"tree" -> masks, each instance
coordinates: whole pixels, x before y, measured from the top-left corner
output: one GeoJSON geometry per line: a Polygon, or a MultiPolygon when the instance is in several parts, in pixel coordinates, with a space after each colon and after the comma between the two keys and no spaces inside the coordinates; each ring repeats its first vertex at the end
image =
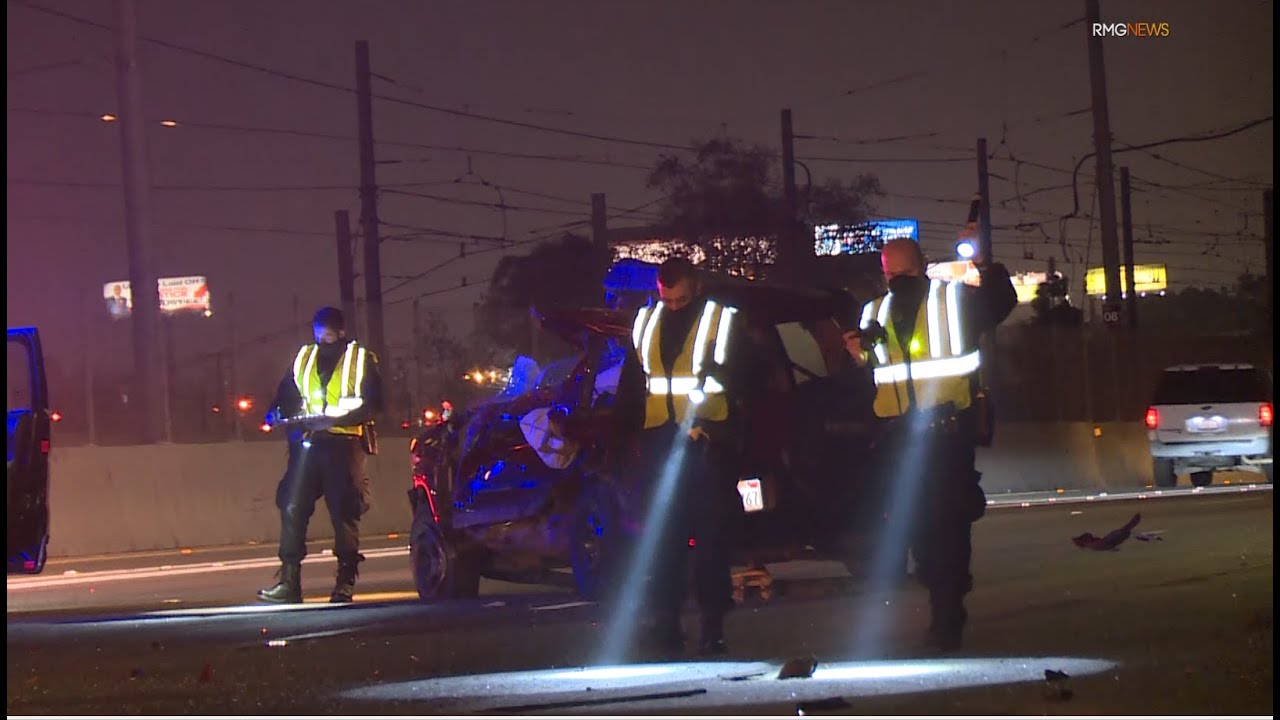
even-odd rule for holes
{"type": "Polygon", "coordinates": [[[600,306],[603,301],[602,278],[591,241],[569,232],[557,239],[538,244],[527,255],[503,257],[492,276],[488,290],[476,309],[476,333],[480,346],[491,348],[493,353],[504,350],[545,360],[547,348],[535,348],[535,332],[530,312],[533,307],[600,306]]]}
{"type": "MultiPolygon", "coordinates": [[[[775,151],[762,146],[746,144],[737,139],[713,139],[694,143],[695,151],[692,159],[679,155],[662,155],[647,179],[647,186],[666,196],[662,211],[664,224],[675,235],[688,241],[701,244],[716,238],[778,235],[785,227],[785,198],[775,151]]],[[[831,223],[852,224],[866,221],[872,209],[871,199],[882,193],[876,176],[863,174],[849,181],[827,179],[816,185],[802,187],[797,220],[813,224],[831,223]]]]}

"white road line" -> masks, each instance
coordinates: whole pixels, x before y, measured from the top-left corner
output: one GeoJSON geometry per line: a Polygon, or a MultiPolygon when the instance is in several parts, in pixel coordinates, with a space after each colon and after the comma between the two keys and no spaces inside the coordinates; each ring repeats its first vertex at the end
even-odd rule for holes
{"type": "MultiPolygon", "coordinates": [[[[33,576],[8,579],[7,586],[8,591],[18,591],[119,581],[150,579],[187,575],[275,567],[280,561],[276,558],[253,558],[212,563],[197,563],[180,565],[78,573],[52,577],[33,576]]],[[[364,556],[369,559],[406,556],[410,552],[407,547],[365,551],[364,556]]],[[[304,564],[337,562],[332,555],[314,555],[303,560],[304,564]]]]}
{"type": "Polygon", "coordinates": [[[588,601],[576,601],[574,602],[569,602],[543,606],[535,606],[530,609],[536,611],[547,610],[557,610],[577,607],[594,605],[595,603],[588,601]]]}

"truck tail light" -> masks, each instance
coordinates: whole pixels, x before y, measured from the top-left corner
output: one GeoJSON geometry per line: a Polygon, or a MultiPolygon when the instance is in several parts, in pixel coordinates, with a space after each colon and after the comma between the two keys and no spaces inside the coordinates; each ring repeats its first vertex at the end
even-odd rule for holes
{"type": "Polygon", "coordinates": [[[1259,408],[1259,422],[1262,427],[1271,427],[1273,423],[1273,407],[1271,403],[1262,403],[1259,408]]]}
{"type": "Polygon", "coordinates": [[[1146,412],[1145,419],[1145,424],[1148,429],[1155,430],[1159,427],[1159,413],[1157,409],[1153,407],[1149,407],[1146,412]]]}

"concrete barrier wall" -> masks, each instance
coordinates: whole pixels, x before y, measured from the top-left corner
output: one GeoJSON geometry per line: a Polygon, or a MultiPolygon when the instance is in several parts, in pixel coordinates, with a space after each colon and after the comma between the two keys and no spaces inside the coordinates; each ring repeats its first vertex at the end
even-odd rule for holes
{"type": "Polygon", "coordinates": [[[977,467],[983,473],[982,486],[989,497],[997,493],[1091,489],[1104,490],[1141,487],[1152,483],[1153,472],[1145,426],[1135,423],[1011,423],[998,425],[993,447],[978,449],[977,467]],[[1101,433],[1095,436],[1095,426],[1101,433]]]}
{"type": "MultiPolygon", "coordinates": [[[[279,520],[273,497],[285,463],[285,445],[272,443],[229,443],[225,444],[55,448],[52,460],[51,503],[51,557],[260,542],[273,546],[279,535],[279,520]]],[[[1151,482],[1151,469],[1143,427],[1130,424],[1103,425],[1101,437],[1094,437],[1092,423],[1001,424],[993,448],[979,450],[978,465],[987,494],[1043,490],[1137,487],[1151,482]]],[[[385,442],[380,455],[369,460],[373,506],[362,522],[363,535],[406,532],[411,518],[408,502],[409,462],[406,444],[385,442]]],[[[322,499],[310,523],[311,539],[332,538],[332,528],[322,499]]]]}

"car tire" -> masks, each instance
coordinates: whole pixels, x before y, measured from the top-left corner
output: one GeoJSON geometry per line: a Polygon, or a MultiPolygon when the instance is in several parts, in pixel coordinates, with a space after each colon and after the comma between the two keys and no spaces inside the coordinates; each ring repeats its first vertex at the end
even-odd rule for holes
{"type": "Polygon", "coordinates": [[[1172,459],[1164,458],[1155,458],[1153,461],[1153,471],[1154,483],[1156,487],[1165,488],[1175,487],[1177,483],[1177,476],[1175,467],[1172,459]]]}
{"type": "Polygon", "coordinates": [[[416,590],[421,600],[433,600],[451,598],[472,598],[478,596],[480,575],[478,560],[472,552],[460,552],[455,543],[451,542],[433,516],[428,503],[418,503],[414,511],[410,535],[410,560],[416,590]]]}
{"type": "Polygon", "coordinates": [[[617,494],[612,489],[598,483],[587,483],[579,496],[570,531],[569,557],[575,585],[579,595],[585,600],[601,602],[609,600],[609,591],[615,589],[623,567],[629,539],[623,526],[623,516],[617,494]]]}
{"type": "Polygon", "coordinates": [[[1195,487],[1206,487],[1212,484],[1213,475],[1212,471],[1199,471],[1190,473],[1190,478],[1191,484],[1195,487]]]}

